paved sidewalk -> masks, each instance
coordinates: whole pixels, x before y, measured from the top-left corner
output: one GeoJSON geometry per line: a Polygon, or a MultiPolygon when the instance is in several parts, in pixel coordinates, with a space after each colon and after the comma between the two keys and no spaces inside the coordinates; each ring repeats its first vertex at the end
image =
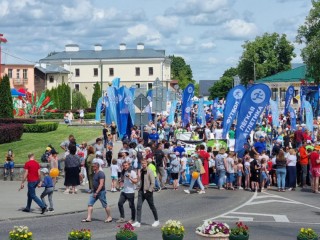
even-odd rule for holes
{"type": "MultiPolygon", "coordinates": [[[[1,194],[0,201],[0,221],[29,218],[32,217],[42,217],[43,215],[40,214],[40,209],[35,202],[32,202],[32,207],[31,205],[32,212],[28,213],[20,211],[26,206],[27,198],[27,187],[25,183],[25,189],[18,191],[21,181],[0,181],[0,190],[1,194]]],[[[64,178],[60,177],[56,186],[57,191],[55,191],[53,195],[54,213],[45,213],[44,216],[52,215],[59,215],[78,212],[85,212],[87,209],[87,204],[89,199],[89,195],[86,191],[88,190],[88,183],[84,186],[77,186],[78,193],[73,195],[74,194],[64,194],[65,187],[63,186],[64,178]]],[[[114,193],[107,191],[107,200],[109,205],[117,204],[119,196],[119,192],[114,193]]],[[[105,168],[104,171],[106,174],[106,187],[109,191],[111,182],[110,177],[110,168],[105,168]]],[[[37,188],[36,192],[38,197],[39,197],[42,192],[44,188],[37,188]]],[[[94,208],[101,208],[101,204],[97,202],[94,208]]],[[[49,204],[47,198],[46,196],[46,203],[49,204]]]]}

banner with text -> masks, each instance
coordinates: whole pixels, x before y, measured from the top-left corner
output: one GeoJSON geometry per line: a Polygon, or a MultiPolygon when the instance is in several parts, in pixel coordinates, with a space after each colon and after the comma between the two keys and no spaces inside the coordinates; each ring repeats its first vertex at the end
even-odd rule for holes
{"type": "Polygon", "coordinates": [[[239,106],[246,89],[243,85],[238,85],[230,90],[227,95],[226,102],[223,115],[224,116],[223,121],[223,138],[226,138],[227,135],[234,120],[235,119],[238,112],[239,106]]]}
{"type": "Polygon", "coordinates": [[[296,124],[296,114],[294,109],[290,106],[289,109],[290,114],[291,126],[291,130],[295,130],[297,129],[296,124]]]}
{"type": "Polygon", "coordinates": [[[294,86],[289,86],[286,92],[285,98],[285,102],[284,115],[286,116],[289,111],[290,104],[294,96],[294,86]]]}
{"type": "Polygon", "coordinates": [[[279,127],[280,125],[279,117],[279,113],[278,102],[276,101],[274,101],[270,99],[270,106],[272,117],[272,122],[273,126],[279,127]]]}
{"type": "Polygon", "coordinates": [[[182,103],[182,114],[181,119],[182,117],[182,123],[184,127],[189,123],[191,122],[191,113],[192,103],[192,99],[194,95],[194,86],[193,84],[189,84],[184,90],[183,92],[182,103]]]}
{"type": "Polygon", "coordinates": [[[244,95],[240,104],[237,122],[235,137],[236,141],[235,142],[235,152],[239,152],[244,146],[247,141],[247,139],[251,132],[253,128],[255,128],[257,121],[263,112],[265,107],[266,107],[270,100],[271,94],[270,88],[264,84],[255,84],[247,90],[244,95]]]}

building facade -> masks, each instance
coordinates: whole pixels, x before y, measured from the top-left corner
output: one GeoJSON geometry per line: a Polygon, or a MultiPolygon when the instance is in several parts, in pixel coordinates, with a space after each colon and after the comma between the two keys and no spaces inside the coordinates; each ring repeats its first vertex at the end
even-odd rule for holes
{"type": "Polygon", "coordinates": [[[4,74],[5,75],[7,74],[9,78],[10,82],[10,87],[18,90],[18,89],[22,88],[29,92],[33,92],[35,91],[34,84],[34,65],[32,64],[3,64],[2,66],[4,74]]]}
{"type": "Polygon", "coordinates": [[[51,64],[49,65],[60,67],[69,71],[67,79],[62,79],[63,75],[51,84],[47,83],[47,89],[63,81],[68,82],[72,89],[82,92],[88,100],[91,100],[94,88],[93,87],[96,82],[101,84],[104,91],[111,83],[113,79],[117,77],[121,79],[121,84],[130,87],[134,85],[139,88],[144,87],[151,90],[152,85],[156,78],[160,79],[164,86],[169,87],[171,75],[171,60],[165,54],[165,50],[146,49],[142,43],[138,43],[136,49],[127,49],[126,44],[121,43],[119,49],[103,50],[101,45],[96,44],[92,50],[80,50],[79,46],[75,44],[70,44],[65,46],[65,51],[59,52],[40,60],[40,64],[51,64]]]}

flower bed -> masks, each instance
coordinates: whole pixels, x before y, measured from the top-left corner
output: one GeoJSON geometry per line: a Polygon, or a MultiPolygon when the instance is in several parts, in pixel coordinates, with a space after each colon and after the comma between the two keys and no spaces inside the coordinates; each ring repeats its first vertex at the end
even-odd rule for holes
{"type": "Polygon", "coordinates": [[[32,240],[33,238],[33,234],[30,230],[29,232],[29,228],[25,226],[15,226],[13,230],[9,232],[9,240],[32,240]]]}
{"type": "Polygon", "coordinates": [[[230,229],[228,225],[224,223],[216,222],[212,219],[204,221],[204,223],[196,229],[196,234],[197,234],[204,237],[222,240],[227,240],[229,239],[230,229]]]}
{"type": "Polygon", "coordinates": [[[1,124],[0,122],[0,144],[5,143],[7,143],[20,140],[23,134],[23,128],[24,130],[23,124],[1,124]]]}
{"type": "Polygon", "coordinates": [[[40,123],[32,124],[25,124],[23,125],[24,129],[24,132],[47,132],[54,131],[58,128],[59,124],[60,123],[54,122],[38,122],[40,123]]]}

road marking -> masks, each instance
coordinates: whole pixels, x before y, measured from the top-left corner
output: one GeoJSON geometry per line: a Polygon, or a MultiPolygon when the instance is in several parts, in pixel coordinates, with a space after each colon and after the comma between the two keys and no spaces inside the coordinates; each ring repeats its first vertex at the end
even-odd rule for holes
{"type": "Polygon", "coordinates": [[[264,216],[273,217],[276,223],[277,222],[289,222],[289,220],[286,215],[282,215],[270,214],[258,213],[242,212],[233,212],[233,214],[238,215],[236,214],[245,215],[262,216],[264,216]]]}
{"type": "Polygon", "coordinates": [[[253,205],[261,204],[270,203],[274,202],[279,203],[296,204],[300,204],[300,203],[292,201],[275,200],[265,200],[263,201],[256,201],[252,202],[249,204],[250,206],[253,205]]]}

